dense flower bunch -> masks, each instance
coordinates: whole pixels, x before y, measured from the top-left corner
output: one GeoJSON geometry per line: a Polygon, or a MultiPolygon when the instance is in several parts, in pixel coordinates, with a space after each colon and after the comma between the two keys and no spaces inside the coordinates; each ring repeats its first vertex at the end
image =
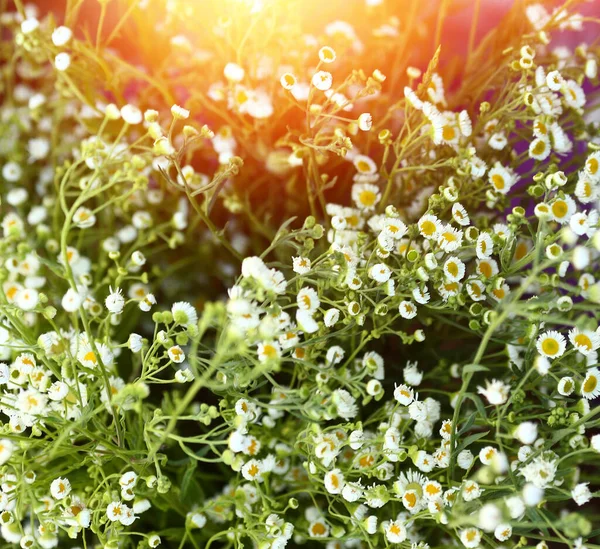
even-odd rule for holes
{"type": "MultiPolygon", "coordinates": [[[[553,33],[582,30],[585,18],[560,6],[553,11],[533,2],[517,6],[505,25],[524,24],[523,34],[506,38],[501,49],[477,48],[461,87],[444,80],[439,48],[423,69],[408,65],[406,77],[358,69],[370,50],[400,36],[400,20],[383,12],[384,1],[366,0],[363,10],[381,21],[366,33],[343,21],[328,22],[319,38],[294,27],[273,2],[235,0],[240,18],[215,24],[213,49],[197,48],[188,36],[173,31],[195,12],[187,3],[167,2],[159,30],[172,46],[163,75],[130,63],[96,37],[76,36],[71,10],[62,26],[30,5],[0,14],[2,76],[0,119],[1,218],[0,281],[0,531],[6,547],[256,547],[262,549],[290,547],[547,547],[599,548],[594,497],[599,496],[600,294],[600,125],[594,117],[598,107],[598,46],[555,46],[553,33]],[[205,69],[206,80],[195,88],[185,71],[197,63],[205,69]],[[266,42],[293,38],[297,48],[270,51],[266,42]],[[233,42],[238,55],[221,56],[233,42]],[[171,58],[187,51],[186,61],[171,58]]],[[[149,15],[151,7],[140,1],[123,17],[149,15]]],[[[503,26],[488,35],[499,39],[503,26]]]]}

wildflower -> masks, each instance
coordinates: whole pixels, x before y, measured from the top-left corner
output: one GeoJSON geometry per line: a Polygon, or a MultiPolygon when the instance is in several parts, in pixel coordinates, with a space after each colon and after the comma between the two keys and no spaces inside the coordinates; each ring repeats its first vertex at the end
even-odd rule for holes
{"type": "Polygon", "coordinates": [[[68,496],[71,491],[71,485],[68,479],[64,478],[57,478],[52,482],[50,486],[50,490],[51,494],[54,499],[59,500],[63,499],[68,496]]]}
{"type": "Polygon", "coordinates": [[[474,547],[478,547],[481,542],[481,531],[477,528],[467,528],[460,531],[460,540],[464,546],[469,549],[473,549],[474,547]]]}
{"type": "Polygon", "coordinates": [[[537,426],[534,422],[526,421],[521,423],[520,423],[514,433],[514,436],[521,442],[528,445],[533,444],[537,438],[538,432],[537,426]]]}
{"type": "Polygon", "coordinates": [[[358,412],[358,408],[355,400],[349,392],[343,389],[336,389],[332,395],[332,401],[335,405],[339,416],[347,420],[354,418],[358,412]]]}
{"type": "Polygon", "coordinates": [[[494,531],[494,537],[501,542],[506,541],[511,537],[512,533],[512,527],[510,524],[502,523],[497,525],[494,531]]]}
{"type": "Polygon", "coordinates": [[[493,168],[489,170],[488,175],[489,180],[495,190],[502,194],[507,194],[518,179],[512,170],[503,166],[498,162],[496,162],[493,168]]]}
{"type": "Polygon", "coordinates": [[[587,370],[585,378],[581,386],[581,393],[584,398],[590,400],[596,398],[600,393],[600,385],[599,381],[600,377],[600,370],[594,367],[587,370]]]}
{"type": "Polygon", "coordinates": [[[105,301],[105,305],[108,311],[113,314],[121,314],[124,308],[125,300],[120,289],[116,288],[114,291],[110,287],[110,292],[105,301]]]}
{"type": "Polygon", "coordinates": [[[371,130],[373,121],[370,113],[363,113],[359,116],[358,121],[358,123],[359,129],[363,131],[367,131],[371,130]]]}
{"type": "Polygon", "coordinates": [[[573,199],[569,196],[565,196],[564,198],[558,198],[550,203],[551,217],[556,221],[562,224],[568,223],[576,210],[576,205],[573,199]]]}
{"type": "Polygon", "coordinates": [[[469,225],[470,221],[468,214],[466,210],[460,203],[457,202],[452,205],[452,214],[453,218],[459,225],[464,226],[469,225]]]}
{"type": "Polygon", "coordinates": [[[308,273],[311,269],[311,262],[309,258],[303,257],[293,257],[293,270],[298,274],[303,275],[308,273]]]}
{"type": "Polygon", "coordinates": [[[459,259],[454,257],[450,257],[444,264],[443,268],[446,278],[451,281],[457,281],[461,280],[464,276],[465,272],[465,266],[463,262],[459,259]]]}
{"type": "Polygon", "coordinates": [[[572,344],[578,351],[584,355],[588,355],[597,350],[600,346],[600,334],[590,330],[580,330],[577,328],[573,328],[569,333],[569,339],[572,344]]]}
{"type": "Polygon", "coordinates": [[[124,506],[121,502],[113,501],[107,507],[106,512],[107,518],[111,521],[115,522],[116,521],[120,521],[124,515],[124,506]]]}
{"type": "Polygon", "coordinates": [[[490,404],[495,405],[499,405],[503,404],[507,401],[510,389],[510,387],[501,381],[495,379],[491,381],[486,380],[486,388],[478,387],[478,393],[484,395],[490,404]]]}
{"type": "Polygon", "coordinates": [[[325,313],[323,318],[325,326],[330,327],[335,325],[339,319],[340,313],[339,309],[331,308],[333,309],[328,309],[325,313]]]}
{"type": "Polygon", "coordinates": [[[190,111],[178,105],[174,104],[171,108],[171,112],[173,117],[180,120],[186,119],[190,116],[190,111]]]}
{"type": "Polygon", "coordinates": [[[558,358],[565,352],[566,346],[565,338],[559,332],[553,331],[548,331],[539,336],[536,343],[536,348],[540,354],[549,358],[558,358]]]}
{"type": "Polygon", "coordinates": [[[174,321],[178,324],[186,326],[196,324],[198,320],[198,316],[196,310],[190,303],[181,301],[173,304],[171,308],[171,312],[173,316],[174,321]]]}
{"type": "Polygon", "coordinates": [[[83,229],[91,227],[96,223],[96,218],[91,209],[83,207],[79,207],[76,211],[73,216],[73,221],[79,228],[83,229]]]}
{"type": "Polygon", "coordinates": [[[397,521],[389,521],[385,526],[385,533],[387,541],[394,544],[401,543],[405,541],[408,535],[407,530],[404,524],[400,521],[396,520],[397,521]]]}
{"type": "Polygon", "coordinates": [[[320,301],[317,292],[312,288],[308,287],[304,287],[298,292],[297,297],[297,304],[300,310],[313,314],[320,306],[320,301]]]}
{"type": "Polygon", "coordinates": [[[569,396],[573,393],[575,386],[573,379],[569,377],[562,377],[559,381],[557,388],[558,392],[563,396],[569,396]]]}
{"type": "Polygon", "coordinates": [[[295,87],[297,83],[297,79],[296,78],[293,74],[289,73],[285,73],[280,77],[280,82],[283,88],[287,90],[291,90],[295,87]]]}
{"type": "Polygon", "coordinates": [[[402,384],[395,387],[394,393],[394,397],[401,405],[405,406],[409,406],[413,402],[414,398],[414,393],[412,388],[406,385],[402,384]]]}
{"type": "Polygon", "coordinates": [[[265,473],[263,462],[259,460],[255,459],[251,459],[242,466],[241,472],[243,476],[246,480],[251,481],[263,482],[264,478],[263,477],[264,471],[265,473]]]}
{"type": "Polygon", "coordinates": [[[153,294],[149,293],[142,298],[139,303],[139,307],[142,311],[146,312],[150,311],[151,307],[156,304],[156,299],[153,294]]]}
{"type": "Polygon", "coordinates": [[[368,274],[370,278],[379,283],[383,283],[387,282],[390,278],[391,274],[391,269],[386,265],[382,263],[374,265],[369,269],[368,274]]]}
{"type": "MultiPolygon", "coordinates": [[[[358,154],[353,159],[353,163],[357,171],[361,174],[371,175],[376,173],[377,170],[377,166],[373,160],[368,156],[358,154]]],[[[374,197],[366,197],[362,200],[357,200],[354,194],[363,190],[363,186],[354,185],[352,189],[352,197],[358,207],[365,206],[372,206],[376,204],[378,200],[378,197],[376,202],[374,197]],[[358,189],[356,192],[354,188],[358,189]]],[[[373,185],[369,185],[364,188],[371,191],[378,196],[378,189],[373,185]]]]}
{"type": "Polygon", "coordinates": [[[142,112],[138,108],[131,104],[127,104],[121,108],[120,112],[123,119],[127,124],[132,125],[137,125],[141,123],[143,119],[142,112]]]}
{"type": "Polygon", "coordinates": [[[343,475],[339,469],[333,469],[325,474],[324,481],[325,487],[328,492],[332,494],[340,494],[343,489],[345,484],[343,475]]]}
{"type": "Polygon", "coordinates": [[[436,239],[441,231],[443,227],[442,223],[433,215],[427,214],[422,216],[418,222],[418,226],[421,236],[427,239],[436,239]]]}
{"type": "Polygon", "coordinates": [[[13,443],[8,439],[2,438],[4,439],[0,439],[0,465],[4,465],[9,460],[12,455],[14,448],[13,443]]]}
{"type": "Polygon", "coordinates": [[[309,536],[315,538],[328,537],[330,529],[326,522],[322,518],[318,518],[310,523],[308,530],[309,536]]]}
{"type": "Polygon", "coordinates": [[[575,502],[579,506],[583,505],[592,499],[593,496],[588,487],[590,483],[578,483],[575,487],[571,492],[571,496],[575,502]]]}
{"type": "Polygon", "coordinates": [[[446,225],[440,230],[437,242],[441,249],[446,252],[452,252],[457,250],[461,246],[462,242],[463,234],[461,231],[454,228],[449,225],[446,225]]]}
{"type": "Polygon", "coordinates": [[[277,359],[280,355],[280,347],[278,343],[274,342],[264,342],[258,345],[258,357],[261,362],[265,362],[271,360],[277,359]]]}
{"type": "Polygon", "coordinates": [[[20,180],[22,176],[22,168],[18,163],[14,162],[7,162],[2,168],[2,177],[7,181],[12,182],[16,182],[20,180]]]}
{"type": "Polygon", "coordinates": [[[21,32],[24,34],[30,34],[39,28],[39,21],[34,17],[29,17],[23,21],[22,20],[21,27],[21,32]]]}
{"type": "Polygon", "coordinates": [[[55,56],[54,65],[58,71],[63,72],[67,70],[71,64],[71,56],[65,52],[61,52],[55,56]]]}
{"type": "Polygon", "coordinates": [[[58,26],[52,33],[52,41],[55,46],[60,47],[64,46],[70,41],[72,37],[72,33],[71,29],[65,26],[58,26]]]}
{"type": "Polygon", "coordinates": [[[16,306],[23,310],[28,311],[32,310],[38,305],[39,299],[39,295],[38,291],[32,288],[24,288],[17,291],[14,298],[14,302],[16,306]]]}
{"type": "Polygon", "coordinates": [[[322,91],[326,91],[330,89],[332,85],[332,76],[330,72],[324,71],[317,71],[313,76],[311,82],[314,87],[322,91]]]}
{"type": "Polygon", "coordinates": [[[404,300],[399,303],[399,312],[402,317],[406,319],[411,319],[415,317],[417,313],[417,309],[415,305],[410,301],[404,300]]]}
{"type": "Polygon", "coordinates": [[[234,83],[239,83],[244,79],[245,75],[245,70],[239,65],[232,62],[226,63],[223,73],[227,80],[234,83]]]}
{"type": "Polygon", "coordinates": [[[336,58],[336,54],[334,50],[330,47],[328,46],[323,46],[319,51],[319,59],[324,63],[330,63],[334,62],[336,58]]]}
{"type": "Polygon", "coordinates": [[[169,359],[173,362],[178,364],[183,362],[185,359],[185,354],[179,346],[176,345],[169,348],[167,352],[169,359]]]}
{"type": "Polygon", "coordinates": [[[529,156],[534,159],[540,161],[545,160],[549,155],[551,151],[550,142],[546,139],[541,138],[537,137],[531,142],[529,146],[529,156]]]}

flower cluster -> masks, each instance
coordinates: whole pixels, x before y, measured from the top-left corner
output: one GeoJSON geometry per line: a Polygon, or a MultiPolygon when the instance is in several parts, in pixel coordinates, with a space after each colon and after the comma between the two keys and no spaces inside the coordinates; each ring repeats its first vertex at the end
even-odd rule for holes
{"type": "Polygon", "coordinates": [[[547,547],[595,548],[594,499],[599,495],[600,397],[600,147],[598,45],[555,46],[554,34],[582,31],[586,17],[559,6],[554,12],[537,3],[518,4],[469,56],[461,84],[452,81],[439,48],[425,66],[359,69],[377,47],[398,61],[393,44],[409,47],[400,20],[385,11],[385,0],[361,2],[361,12],[379,23],[368,30],[341,20],[327,21],[317,36],[294,26],[280,2],[233,0],[238,11],[228,20],[216,16],[219,2],[206,3],[215,43],[204,49],[185,32],[195,8],[175,0],[156,10],[164,20],[155,30],[169,39],[164,69],[140,67],[109,46],[129,18],[159,17],[148,2],[133,3],[116,30],[103,36],[104,2],[96,40],[78,33],[69,9],[62,26],[30,4],[0,15],[0,59],[14,70],[3,72],[0,91],[0,534],[8,546],[129,548],[184,547],[328,548],[547,547]],[[207,79],[195,87],[188,70],[201,66],[207,79]],[[502,34],[518,20],[526,27],[518,36],[502,34]],[[97,93],[98,71],[106,81],[97,93]]]}

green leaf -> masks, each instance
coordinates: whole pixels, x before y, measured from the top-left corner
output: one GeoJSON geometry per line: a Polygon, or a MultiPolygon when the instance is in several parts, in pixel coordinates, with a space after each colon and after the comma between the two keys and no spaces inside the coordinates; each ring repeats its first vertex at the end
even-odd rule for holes
{"type": "Polygon", "coordinates": [[[482,365],[476,364],[470,364],[466,366],[462,369],[463,374],[467,373],[486,372],[490,369],[482,365]]]}
{"type": "Polygon", "coordinates": [[[473,393],[466,393],[463,397],[470,399],[475,405],[479,414],[483,418],[487,419],[487,413],[483,402],[479,396],[473,393]]]}
{"type": "Polygon", "coordinates": [[[484,437],[488,435],[490,431],[484,431],[486,432],[472,434],[464,439],[461,444],[457,447],[456,452],[457,454],[471,444],[484,437]]]}

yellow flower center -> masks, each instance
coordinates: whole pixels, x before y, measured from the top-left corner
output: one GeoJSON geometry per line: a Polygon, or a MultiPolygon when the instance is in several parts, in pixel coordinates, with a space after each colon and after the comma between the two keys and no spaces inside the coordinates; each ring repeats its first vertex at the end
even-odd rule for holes
{"type": "Polygon", "coordinates": [[[505,188],[505,183],[504,179],[501,175],[497,174],[494,174],[491,179],[492,179],[492,183],[496,189],[501,190],[505,188]]]}
{"type": "Polygon", "coordinates": [[[584,393],[588,394],[593,392],[596,388],[598,383],[596,376],[590,375],[584,382],[583,386],[582,388],[584,393]]]}
{"type": "Polygon", "coordinates": [[[584,347],[589,351],[593,350],[592,349],[592,344],[591,340],[587,335],[583,334],[579,334],[575,336],[574,341],[575,339],[575,344],[579,347],[584,347]]]}
{"type": "Polygon", "coordinates": [[[326,531],[325,525],[319,522],[317,522],[312,526],[311,530],[313,535],[323,535],[327,532],[326,531]]]}
{"type": "Polygon", "coordinates": [[[488,278],[492,276],[492,267],[490,263],[485,261],[483,261],[479,263],[478,268],[479,273],[488,278]]]}
{"type": "Polygon", "coordinates": [[[420,228],[422,233],[427,236],[432,236],[436,231],[436,225],[432,221],[426,220],[421,223],[420,228]]]}
{"type": "Polygon", "coordinates": [[[544,353],[550,356],[553,356],[557,354],[559,350],[559,345],[557,341],[551,338],[548,338],[543,341],[541,346],[544,353]]]}
{"type": "Polygon", "coordinates": [[[541,155],[546,149],[546,144],[543,140],[538,140],[534,147],[533,146],[532,153],[535,155],[541,155]]]}
{"type": "Polygon", "coordinates": [[[552,205],[552,213],[553,213],[555,217],[559,218],[559,219],[564,217],[568,212],[568,207],[565,201],[561,200],[556,200],[552,205]]]}
{"type": "Polygon", "coordinates": [[[359,198],[359,202],[363,205],[368,207],[373,206],[376,200],[376,194],[373,192],[368,190],[364,190],[360,193],[359,198]]]}
{"type": "Polygon", "coordinates": [[[451,126],[449,125],[445,125],[442,131],[442,136],[445,141],[451,141],[455,138],[456,134],[456,133],[455,129],[451,126]]]}

